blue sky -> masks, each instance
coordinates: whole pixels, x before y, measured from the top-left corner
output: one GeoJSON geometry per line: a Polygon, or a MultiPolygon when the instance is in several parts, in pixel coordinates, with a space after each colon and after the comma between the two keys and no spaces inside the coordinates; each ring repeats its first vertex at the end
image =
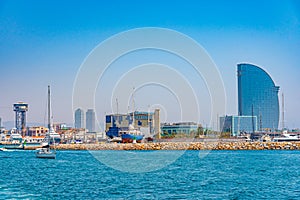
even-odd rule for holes
{"type": "MultiPolygon", "coordinates": [[[[285,94],[286,123],[291,128],[300,127],[299,107],[300,95],[299,88],[300,62],[300,1],[294,1],[163,1],[37,1],[1,1],[0,2],[0,70],[1,74],[0,85],[0,115],[4,121],[11,121],[15,118],[12,109],[12,103],[19,101],[29,102],[28,122],[44,122],[47,84],[51,84],[53,92],[53,114],[56,121],[72,123],[73,119],[72,96],[73,85],[78,69],[85,58],[99,43],[117,33],[135,28],[146,27],[162,27],[176,30],[190,36],[205,48],[218,67],[223,79],[227,96],[227,114],[237,114],[236,64],[242,62],[249,62],[259,65],[269,73],[275,82],[285,94]]],[[[100,109],[96,116],[101,120],[103,113],[108,111],[100,109]]],[[[204,113],[200,121],[207,124],[208,118],[204,113]]],[[[168,121],[178,121],[174,112],[168,121]]],[[[143,97],[138,97],[139,101],[143,101],[143,97]]]]}

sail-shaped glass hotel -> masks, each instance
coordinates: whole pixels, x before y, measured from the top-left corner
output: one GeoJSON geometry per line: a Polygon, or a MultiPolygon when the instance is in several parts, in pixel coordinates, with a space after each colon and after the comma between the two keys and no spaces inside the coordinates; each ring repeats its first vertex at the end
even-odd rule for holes
{"type": "Polygon", "coordinates": [[[270,76],[264,70],[257,66],[250,64],[243,63],[237,65],[238,71],[238,115],[243,116],[256,116],[257,120],[258,130],[271,130],[278,129],[279,117],[279,107],[278,96],[279,86],[275,86],[274,82],[270,76]]]}

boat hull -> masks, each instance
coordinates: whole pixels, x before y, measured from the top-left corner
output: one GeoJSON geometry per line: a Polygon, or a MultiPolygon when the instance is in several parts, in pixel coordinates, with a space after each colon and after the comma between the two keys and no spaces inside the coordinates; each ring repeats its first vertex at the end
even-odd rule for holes
{"type": "Polygon", "coordinates": [[[6,144],[1,146],[6,149],[24,149],[24,146],[21,144],[16,144],[18,145],[14,144],[6,144]]]}
{"type": "Polygon", "coordinates": [[[125,134],[124,134],[121,135],[122,141],[122,143],[134,143],[135,140],[137,143],[141,143],[142,140],[144,136],[142,135],[125,134]]]}
{"type": "Polygon", "coordinates": [[[37,158],[50,159],[55,159],[56,157],[55,153],[54,155],[52,154],[42,154],[40,155],[36,155],[37,158]]]}
{"type": "Polygon", "coordinates": [[[8,150],[4,148],[0,148],[0,151],[8,151],[8,150]]]}
{"type": "Polygon", "coordinates": [[[294,134],[289,134],[285,133],[280,137],[274,137],[273,140],[275,142],[296,142],[298,141],[299,143],[300,139],[299,136],[294,134]]]}
{"type": "Polygon", "coordinates": [[[296,138],[295,139],[291,138],[274,138],[273,141],[276,142],[300,142],[300,139],[296,138]]]}

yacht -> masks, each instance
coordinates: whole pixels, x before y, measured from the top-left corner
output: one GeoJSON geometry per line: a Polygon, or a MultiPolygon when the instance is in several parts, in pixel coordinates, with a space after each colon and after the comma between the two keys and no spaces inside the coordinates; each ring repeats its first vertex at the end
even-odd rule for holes
{"type": "Polygon", "coordinates": [[[278,137],[274,137],[273,140],[275,142],[287,142],[296,141],[300,141],[299,135],[297,134],[293,134],[289,133],[286,131],[284,131],[282,135],[278,137]]]}

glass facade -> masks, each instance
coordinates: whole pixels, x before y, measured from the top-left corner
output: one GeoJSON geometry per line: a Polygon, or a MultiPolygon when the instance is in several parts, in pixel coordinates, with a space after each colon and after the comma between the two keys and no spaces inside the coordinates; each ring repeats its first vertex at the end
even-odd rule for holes
{"type": "Polygon", "coordinates": [[[232,136],[240,136],[241,134],[252,133],[256,131],[257,131],[257,117],[255,116],[221,116],[219,120],[220,120],[220,130],[223,132],[230,132],[232,136]]]}
{"type": "Polygon", "coordinates": [[[198,125],[197,123],[189,122],[184,122],[180,123],[176,123],[170,124],[166,123],[161,126],[161,131],[164,135],[177,134],[186,134],[188,135],[193,133],[196,134],[198,130],[198,125]]]}
{"type": "Polygon", "coordinates": [[[93,109],[88,109],[86,113],[86,129],[90,132],[95,132],[95,113],[93,109]]]}
{"type": "Polygon", "coordinates": [[[279,87],[275,85],[271,77],[264,70],[257,66],[250,64],[243,64],[237,64],[238,74],[238,114],[241,116],[245,115],[248,116],[256,116],[258,123],[258,130],[262,131],[265,130],[271,130],[278,129],[279,117],[279,108],[278,95],[279,87]]]}
{"type": "Polygon", "coordinates": [[[78,108],[75,112],[75,128],[84,128],[84,111],[82,109],[78,108]]]}

